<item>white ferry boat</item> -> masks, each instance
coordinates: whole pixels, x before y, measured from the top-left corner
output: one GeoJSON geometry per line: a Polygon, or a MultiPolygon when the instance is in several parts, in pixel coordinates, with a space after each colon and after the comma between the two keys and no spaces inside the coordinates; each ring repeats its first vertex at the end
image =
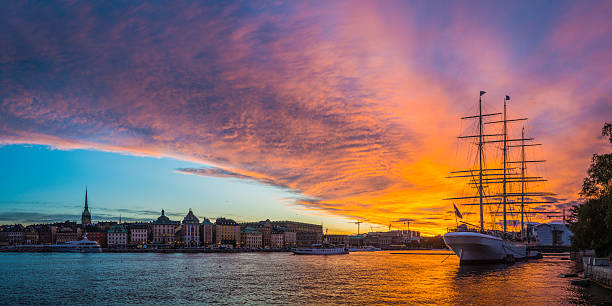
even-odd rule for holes
{"type": "Polygon", "coordinates": [[[344,247],[331,246],[319,244],[314,244],[309,248],[296,248],[291,251],[296,255],[330,255],[349,254],[349,250],[344,247]]]}
{"type": "Polygon", "coordinates": [[[69,241],[65,243],[56,244],[50,246],[52,252],[63,252],[84,253],[101,253],[102,249],[97,241],[92,241],[87,239],[86,235],[84,235],[82,240],[78,241],[69,241]]]}
{"type": "Polygon", "coordinates": [[[370,251],[381,251],[381,248],[373,247],[375,246],[363,246],[365,247],[355,248],[349,248],[348,250],[351,252],[370,251]]]}

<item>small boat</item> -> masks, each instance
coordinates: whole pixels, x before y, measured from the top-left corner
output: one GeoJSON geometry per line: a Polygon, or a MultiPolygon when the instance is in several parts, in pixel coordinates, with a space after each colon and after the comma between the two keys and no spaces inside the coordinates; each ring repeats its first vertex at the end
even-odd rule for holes
{"type": "Polygon", "coordinates": [[[330,255],[349,254],[349,250],[343,246],[324,245],[320,244],[314,244],[309,248],[296,248],[291,251],[296,255],[330,255]]]}
{"type": "Polygon", "coordinates": [[[372,246],[364,246],[366,247],[354,248],[349,248],[349,251],[352,252],[369,251],[381,251],[381,248],[374,247],[372,246]]]}
{"type": "Polygon", "coordinates": [[[87,239],[86,235],[84,235],[82,240],[78,241],[69,241],[65,243],[50,245],[51,252],[62,252],[83,253],[101,253],[102,249],[97,241],[92,241],[87,239]]]}

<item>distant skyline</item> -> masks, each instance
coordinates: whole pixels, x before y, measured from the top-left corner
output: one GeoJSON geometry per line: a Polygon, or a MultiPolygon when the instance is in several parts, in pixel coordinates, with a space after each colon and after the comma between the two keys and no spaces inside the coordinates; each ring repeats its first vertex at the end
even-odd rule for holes
{"type": "MultiPolygon", "coordinates": [[[[485,91],[485,109],[499,112],[505,95],[510,95],[509,111],[512,117],[529,117],[525,131],[544,145],[531,155],[548,162],[538,169],[550,180],[539,188],[554,192],[554,203],[537,209],[565,209],[575,203],[592,154],[611,151],[609,146],[599,135],[603,122],[612,120],[612,1],[426,1],[232,2],[110,3],[94,2],[74,3],[50,1],[41,3],[5,3],[0,15],[0,190],[0,223],[78,220],[87,184],[93,220],[156,218],[162,208],[178,221],[191,207],[198,217],[227,217],[242,221],[284,219],[322,224],[332,232],[356,232],[351,220],[362,219],[381,230],[392,224],[399,229],[406,218],[423,234],[438,234],[455,225],[451,204],[441,199],[464,192],[464,185],[444,178],[452,170],[466,166],[455,138],[466,125],[457,118],[474,113],[480,89],[485,91]]],[[[468,223],[477,220],[468,207],[463,207],[468,223]]]]}
{"type": "Polygon", "coordinates": [[[192,167],[196,164],[168,158],[141,157],[86,150],[59,150],[40,145],[28,146],[7,145],[0,148],[0,160],[11,160],[16,161],[2,168],[13,174],[10,178],[1,176],[0,191],[5,197],[0,203],[0,224],[17,222],[30,223],[74,221],[80,222],[84,202],[86,182],[89,194],[89,207],[93,221],[118,221],[121,215],[122,221],[144,221],[157,219],[163,209],[171,219],[182,220],[190,207],[198,217],[214,219],[218,217],[232,218],[238,221],[252,221],[269,218],[275,220],[288,219],[332,226],[340,221],[321,216],[317,216],[289,205],[298,195],[269,187],[262,187],[252,182],[186,175],[175,171],[176,167],[192,167]]]}

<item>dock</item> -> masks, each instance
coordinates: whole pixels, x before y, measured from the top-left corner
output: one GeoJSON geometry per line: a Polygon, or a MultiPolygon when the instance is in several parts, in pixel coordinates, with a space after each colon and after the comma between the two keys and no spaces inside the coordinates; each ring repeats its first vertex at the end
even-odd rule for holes
{"type": "Polygon", "coordinates": [[[610,266],[609,260],[606,258],[584,257],[583,260],[584,276],[589,279],[598,284],[609,289],[612,289],[612,266],[610,266]]]}

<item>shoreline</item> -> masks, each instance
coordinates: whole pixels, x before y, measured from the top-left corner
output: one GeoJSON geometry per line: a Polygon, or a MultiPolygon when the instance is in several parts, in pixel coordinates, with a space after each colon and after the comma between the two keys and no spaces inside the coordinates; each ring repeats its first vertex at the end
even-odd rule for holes
{"type": "MultiPolygon", "coordinates": [[[[102,248],[102,252],[94,252],[97,253],[260,253],[283,252],[291,252],[291,249],[243,249],[239,248],[231,249],[220,249],[198,248],[102,248]]],[[[81,253],[79,252],[62,252],[53,250],[48,246],[45,245],[41,246],[0,248],[0,253],[81,253]]],[[[407,248],[403,249],[384,249],[380,251],[449,251],[444,249],[414,248],[407,248]]],[[[355,251],[354,253],[361,253],[362,251],[355,251]]],[[[372,251],[363,251],[365,252],[374,252],[372,251]]]]}

